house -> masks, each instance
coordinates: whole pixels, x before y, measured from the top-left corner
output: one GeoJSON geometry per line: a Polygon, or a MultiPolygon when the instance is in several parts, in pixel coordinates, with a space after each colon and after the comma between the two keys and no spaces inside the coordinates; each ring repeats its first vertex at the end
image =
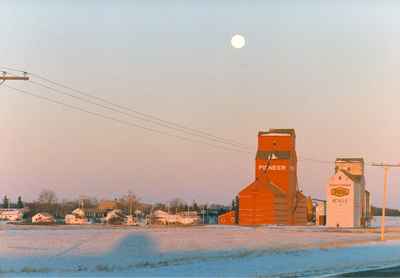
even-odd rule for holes
{"type": "Polygon", "coordinates": [[[194,216],[194,214],[184,215],[186,214],[179,215],[181,214],[170,214],[161,210],[156,210],[153,214],[153,220],[152,222],[156,224],[161,224],[166,225],[173,224],[190,225],[195,224],[198,220],[197,212],[194,216]]]}
{"type": "Polygon", "coordinates": [[[117,201],[107,200],[101,200],[96,208],[85,208],[84,212],[86,217],[92,219],[101,219],[106,217],[108,212],[109,212],[120,207],[117,201]]]}
{"type": "Polygon", "coordinates": [[[101,201],[100,201],[97,207],[97,209],[102,210],[107,210],[111,211],[112,210],[120,208],[117,201],[107,200],[103,200],[101,201]]]}
{"type": "Polygon", "coordinates": [[[32,218],[32,223],[37,224],[51,224],[55,223],[55,221],[54,217],[50,214],[45,212],[35,214],[32,218]]]}
{"type": "Polygon", "coordinates": [[[108,212],[105,218],[105,222],[109,224],[120,225],[126,222],[126,217],[121,210],[117,209],[115,209],[108,212]]]}
{"type": "Polygon", "coordinates": [[[67,214],[65,217],[65,224],[87,224],[89,223],[88,219],[86,217],[85,212],[83,209],[77,208],[71,214],[67,214]]]}
{"type": "Polygon", "coordinates": [[[161,224],[165,225],[170,224],[175,224],[177,219],[175,215],[172,215],[168,213],[161,210],[156,210],[152,215],[152,223],[157,224],[161,224]]]}
{"type": "Polygon", "coordinates": [[[7,221],[19,221],[23,219],[23,215],[24,213],[23,209],[12,209],[9,208],[5,209],[0,209],[0,220],[7,221]]]}
{"type": "Polygon", "coordinates": [[[178,217],[178,224],[180,221],[180,224],[193,224],[203,222],[204,215],[206,211],[203,208],[201,215],[202,213],[202,217],[200,217],[198,212],[196,211],[182,211],[177,213],[178,217]]]}

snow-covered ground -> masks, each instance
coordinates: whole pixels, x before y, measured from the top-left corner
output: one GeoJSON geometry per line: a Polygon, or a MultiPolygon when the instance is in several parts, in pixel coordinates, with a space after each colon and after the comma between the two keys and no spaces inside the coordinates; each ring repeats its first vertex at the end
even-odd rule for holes
{"type": "Polygon", "coordinates": [[[0,271],[8,276],[133,276],[214,277],[239,276],[252,277],[275,276],[319,276],[357,270],[400,264],[400,232],[393,231],[387,235],[388,241],[384,243],[378,242],[379,234],[360,230],[348,230],[340,232],[319,227],[282,227],[274,226],[262,227],[208,226],[168,228],[107,228],[103,226],[89,225],[85,227],[55,226],[51,227],[39,226],[20,226],[0,225],[0,271]]]}

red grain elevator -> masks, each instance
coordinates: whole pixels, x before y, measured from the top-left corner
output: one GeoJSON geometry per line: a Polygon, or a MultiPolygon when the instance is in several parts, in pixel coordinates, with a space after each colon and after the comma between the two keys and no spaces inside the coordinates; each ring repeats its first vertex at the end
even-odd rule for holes
{"type": "Polygon", "coordinates": [[[297,169],[297,158],[295,141],[296,137],[294,129],[271,129],[258,133],[258,147],[255,162],[255,181],[247,186],[239,192],[238,217],[238,224],[245,225],[277,224],[292,225],[305,225],[307,222],[306,197],[298,190],[297,169]]]}

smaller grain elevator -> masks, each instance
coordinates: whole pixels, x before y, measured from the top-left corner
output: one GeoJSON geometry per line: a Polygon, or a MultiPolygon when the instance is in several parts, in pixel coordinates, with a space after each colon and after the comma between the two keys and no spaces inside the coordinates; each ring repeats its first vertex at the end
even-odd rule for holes
{"type": "Polygon", "coordinates": [[[326,191],[327,197],[327,226],[334,227],[357,227],[365,225],[370,217],[369,198],[370,200],[369,192],[365,190],[364,161],[362,158],[337,158],[335,164],[335,173],[330,179],[327,185],[326,191]]]}

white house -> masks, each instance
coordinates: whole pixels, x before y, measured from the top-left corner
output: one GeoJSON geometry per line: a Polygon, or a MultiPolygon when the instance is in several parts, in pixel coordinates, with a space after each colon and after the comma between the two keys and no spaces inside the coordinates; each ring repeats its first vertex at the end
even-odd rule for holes
{"type": "Polygon", "coordinates": [[[39,224],[51,224],[55,223],[55,219],[54,218],[51,214],[44,212],[40,213],[38,213],[33,216],[32,219],[32,223],[39,224]]]}
{"type": "Polygon", "coordinates": [[[154,221],[157,223],[166,225],[167,224],[177,224],[188,225],[193,224],[196,222],[197,218],[197,214],[196,213],[196,217],[190,215],[186,216],[177,214],[170,214],[166,212],[160,210],[156,210],[153,214],[154,221]]]}
{"type": "Polygon", "coordinates": [[[5,209],[0,209],[0,220],[9,221],[18,221],[22,220],[23,216],[23,210],[21,209],[12,209],[9,208],[5,209]]]}
{"type": "Polygon", "coordinates": [[[85,213],[83,209],[77,208],[71,213],[73,214],[67,214],[65,217],[65,224],[76,224],[74,225],[88,224],[89,222],[85,215],[85,213]]]}
{"type": "Polygon", "coordinates": [[[358,227],[364,225],[365,221],[366,204],[365,199],[366,194],[365,189],[364,166],[364,161],[360,158],[345,158],[336,160],[335,174],[330,179],[326,188],[327,200],[327,226],[332,227],[358,227]]]}

